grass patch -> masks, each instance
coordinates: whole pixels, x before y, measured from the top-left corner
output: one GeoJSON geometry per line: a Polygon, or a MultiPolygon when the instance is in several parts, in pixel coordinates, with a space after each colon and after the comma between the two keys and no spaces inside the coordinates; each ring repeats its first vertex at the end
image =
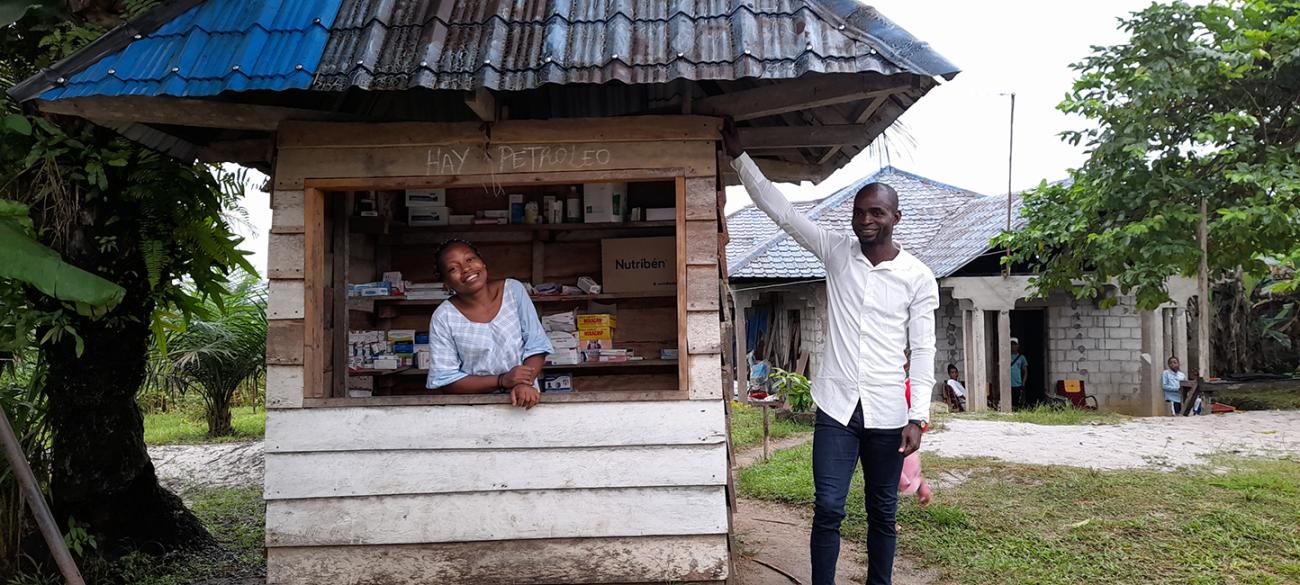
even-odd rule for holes
{"type": "MultiPolygon", "coordinates": [[[[762,443],[762,409],[734,401],[731,405],[731,440],[734,448],[741,449],[762,443]]],[[[778,421],[775,410],[769,414],[769,436],[773,439],[779,439],[801,433],[811,432],[814,427],[792,421],[778,421]]]]}
{"type": "MultiPolygon", "coordinates": [[[[933,480],[941,469],[970,473],[960,486],[935,489],[935,504],[921,509],[911,497],[901,502],[899,551],[938,571],[946,580],[967,584],[1204,584],[1235,583],[1264,585],[1300,582],[1300,462],[1216,457],[1212,464],[1170,472],[1137,470],[1101,471],[1062,467],[1009,464],[985,459],[948,459],[922,454],[927,475],[933,480]]],[[[809,506],[813,499],[810,445],[776,454],[771,462],[744,469],[738,479],[740,492],[748,496],[809,506]]],[[[844,530],[846,537],[862,540],[866,527],[860,473],[857,473],[849,500],[844,530]]]]}
{"type": "Polygon", "coordinates": [[[245,406],[232,408],[232,424],[236,435],[211,440],[206,436],[207,424],[201,412],[178,411],[144,414],[144,437],[146,444],[152,445],[167,444],[183,444],[238,441],[262,438],[265,434],[266,409],[245,406]]]}
{"type": "Polygon", "coordinates": [[[1221,393],[1215,397],[1216,401],[1244,410],[1300,410],[1300,381],[1296,381],[1295,386],[1278,388],[1236,390],[1221,393]]]}
{"type": "Polygon", "coordinates": [[[183,494],[187,503],[220,544],[221,550],[199,552],[180,552],[154,557],[138,553],[123,558],[100,570],[106,582],[127,583],[142,585],[182,585],[212,579],[230,579],[263,575],[265,571],[264,538],[265,505],[263,501],[261,488],[255,486],[242,488],[217,488],[194,490],[183,494]]]}
{"type": "Polygon", "coordinates": [[[1117,413],[1100,411],[1086,410],[1056,405],[1038,405],[1031,408],[1007,413],[992,411],[973,413],[952,413],[950,417],[971,419],[1009,421],[1043,425],[1114,424],[1127,421],[1130,417],[1117,413]]]}

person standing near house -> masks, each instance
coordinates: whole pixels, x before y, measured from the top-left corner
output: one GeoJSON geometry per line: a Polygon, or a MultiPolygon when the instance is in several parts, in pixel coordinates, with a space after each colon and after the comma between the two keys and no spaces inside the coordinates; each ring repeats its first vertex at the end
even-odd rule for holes
{"type": "Polygon", "coordinates": [[[1025,356],[1021,354],[1018,338],[1012,337],[1010,341],[1010,383],[1012,392],[1013,404],[1017,408],[1025,406],[1025,383],[1028,377],[1028,364],[1025,356]]]}
{"type": "Polygon", "coordinates": [[[763,174],[745,152],[732,122],[724,121],[723,146],[756,206],[823,263],[827,276],[828,311],[825,317],[829,338],[818,376],[813,380],[812,396],[818,407],[813,443],[814,515],[810,544],[813,585],[833,585],[840,546],[840,529],[852,476],[859,459],[863,468],[868,526],[868,585],[890,585],[897,536],[895,520],[900,475],[904,458],[919,449],[923,429],[928,425],[930,402],[928,393],[914,397],[909,408],[904,392],[903,352],[910,345],[916,369],[915,386],[929,389],[934,383],[935,332],[934,313],[939,305],[937,281],[928,267],[893,242],[892,234],[901,217],[896,190],[883,183],[871,183],[860,189],[853,202],[852,235],[821,227],[798,212],[763,174]]]}
{"type": "Polygon", "coordinates": [[[1171,403],[1172,413],[1175,415],[1181,414],[1181,382],[1187,379],[1186,374],[1180,370],[1180,360],[1175,356],[1170,356],[1167,361],[1167,368],[1162,374],[1162,389],[1166,402],[1171,403]]]}

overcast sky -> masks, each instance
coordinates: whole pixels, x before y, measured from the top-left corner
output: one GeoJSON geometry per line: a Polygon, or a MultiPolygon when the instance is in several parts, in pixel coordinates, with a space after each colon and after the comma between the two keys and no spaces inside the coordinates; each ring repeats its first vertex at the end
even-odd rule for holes
{"type": "MultiPolygon", "coordinates": [[[[1071,85],[1076,73],[1068,66],[1089,54],[1089,46],[1121,43],[1128,37],[1116,29],[1117,18],[1151,4],[1145,0],[1095,0],[1088,2],[1013,0],[978,2],[954,1],[876,0],[872,3],[886,16],[932,47],[963,70],[954,80],[934,88],[899,119],[916,143],[883,162],[865,152],[821,184],[783,185],[783,189],[791,199],[802,200],[820,198],[888,164],[936,180],[989,195],[1006,194],[1007,183],[1009,97],[1003,94],[1016,92],[1015,145],[1012,187],[1017,190],[1065,177],[1066,169],[1079,165],[1083,152],[1060,141],[1060,131],[1080,128],[1084,122],[1064,115],[1055,109],[1071,85]]],[[[255,252],[254,263],[263,273],[270,220],[269,196],[252,188],[244,202],[254,225],[243,248],[255,252]]],[[[733,188],[727,192],[728,213],[750,203],[743,189],[733,188]]]]}

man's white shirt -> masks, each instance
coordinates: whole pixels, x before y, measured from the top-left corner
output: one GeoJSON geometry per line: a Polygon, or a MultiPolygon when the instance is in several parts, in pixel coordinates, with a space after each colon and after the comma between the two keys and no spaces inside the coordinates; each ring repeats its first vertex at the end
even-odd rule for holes
{"type": "Polygon", "coordinates": [[[827,276],[828,311],[824,319],[829,336],[823,358],[812,381],[812,395],[817,407],[842,424],[847,425],[859,403],[863,409],[863,428],[900,428],[910,419],[929,420],[930,397],[926,391],[913,391],[909,410],[905,394],[904,350],[911,346],[912,389],[926,389],[934,387],[935,330],[934,313],[939,305],[938,285],[931,270],[911,254],[901,248],[896,258],[874,266],[864,255],[855,236],[824,229],[797,211],[762,173],[746,153],[732,162],[754,203],[780,227],[823,262],[827,276]]]}

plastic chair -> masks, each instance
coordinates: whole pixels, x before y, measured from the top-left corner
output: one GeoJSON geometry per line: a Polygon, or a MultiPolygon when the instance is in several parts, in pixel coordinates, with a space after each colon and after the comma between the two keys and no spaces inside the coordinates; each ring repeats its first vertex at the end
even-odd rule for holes
{"type": "Polygon", "coordinates": [[[1083,380],[1058,380],[1056,383],[1056,393],[1069,401],[1071,405],[1077,408],[1089,410],[1098,410],[1098,404],[1094,396],[1086,394],[1083,380]]]}

